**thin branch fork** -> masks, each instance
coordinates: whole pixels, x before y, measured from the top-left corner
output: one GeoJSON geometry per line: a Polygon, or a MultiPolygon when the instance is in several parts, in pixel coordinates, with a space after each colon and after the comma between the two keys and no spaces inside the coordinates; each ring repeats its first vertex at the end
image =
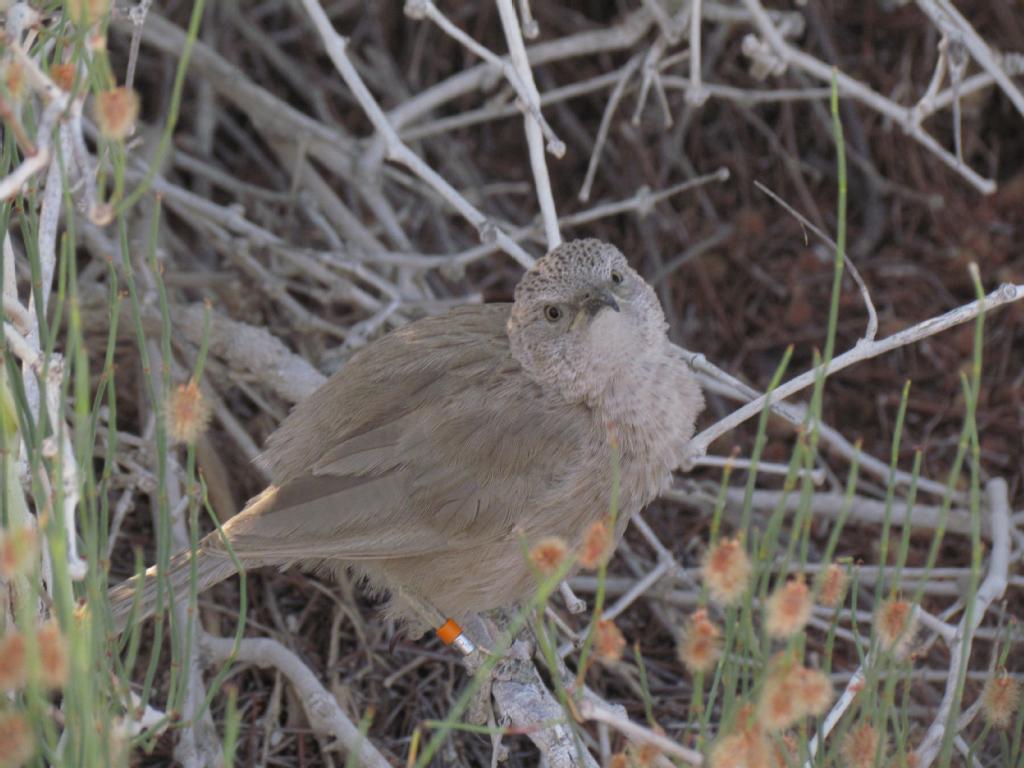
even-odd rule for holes
{"type": "Polygon", "coordinates": [[[989,501],[992,531],[992,550],[987,573],[974,598],[973,611],[966,611],[950,644],[949,676],[943,698],[938,711],[917,752],[920,767],[926,768],[932,764],[941,749],[951,711],[962,684],[962,676],[971,652],[974,632],[978,629],[990,605],[1004,595],[1008,585],[1010,562],[1011,534],[1010,513],[1007,482],[1002,478],[993,478],[987,485],[986,490],[989,501]]]}
{"type": "Polygon", "coordinates": [[[812,386],[819,376],[826,376],[859,362],[918,341],[975,318],[982,310],[986,311],[1024,298],[1024,285],[1004,284],[984,298],[962,306],[879,340],[868,341],[863,339],[850,350],[833,358],[827,365],[823,363],[781,385],[772,392],[764,394],[707,428],[692,439],[681,466],[685,470],[691,469],[695,459],[706,454],[709,446],[717,439],[759,413],[772,402],[784,400],[799,391],[812,386]]]}
{"type": "Polygon", "coordinates": [[[904,107],[881,95],[859,81],[795,47],[789,43],[775,26],[760,0],[742,0],[751,15],[755,25],[765,42],[782,63],[794,66],[822,81],[829,82],[834,75],[841,95],[851,97],[898,123],[911,136],[937,157],[952,170],[959,174],[980,192],[988,194],[996,190],[995,182],[980,175],[943,147],[915,121],[915,107],[904,107]]]}
{"type": "Polygon", "coordinates": [[[671,739],[599,705],[589,699],[583,699],[577,706],[581,718],[586,721],[607,724],[630,739],[640,743],[649,743],[665,754],[676,757],[693,766],[703,765],[703,756],[697,751],[680,745],[671,739]]]}
{"type": "Polygon", "coordinates": [[[433,0],[407,0],[405,7],[405,14],[413,19],[428,18],[447,34],[484,61],[501,70],[515,91],[521,104],[520,108],[528,111],[540,126],[548,143],[547,150],[557,157],[564,156],[565,146],[544,118],[539,108],[539,96],[533,82],[531,73],[528,81],[520,75],[519,61],[503,59],[475,40],[449,20],[437,7],[433,0]]]}
{"type": "MultiPolygon", "coordinates": [[[[834,729],[840,720],[853,703],[865,684],[864,666],[858,668],[848,682],[843,692],[826,716],[821,726],[820,733],[816,733],[810,740],[808,746],[809,759],[803,768],[812,768],[814,758],[820,746],[834,729]]],[[[865,665],[870,665],[872,660],[870,656],[865,659],[865,665]]]]}
{"type": "Polygon", "coordinates": [[[26,183],[35,175],[48,166],[53,155],[51,141],[54,126],[60,116],[68,108],[69,102],[68,96],[44,73],[17,41],[12,41],[7,48],[24,68],[27,81],[33,89],[39,92],[46,104],[37,130],[36,145],[20,165],[0,181],[0,199],[7,200],[18,194],[26,183]]]}
{"type": "Polygon", "coordinates": [[[495,240],[507,254],[517,261],[525,269],[531,268],[535,260],[496,225],[470,203],[439,174],[402,142],[397,132],[365,84],[363,80],[347,55],[347,40],[336,32],[325,12],[317,0],[302,0],[304,7],[319,33],[330,59],[378,132],[384,139],[388,158],[405,166],[422,179],[448,202],[461,215],[480,232],[482,241],[495,240]]]}
{"type": "MultiPolygon", "coordinates": [[[[544,151],[543,124],[540,116],[540,97],[530,68],[517,14],[510,0],[498,0],[497,4],[515,73],[525,88],[528,108],[524,120],[529,154],[549,250],[553,249],[561,243],[556,211],[544,151]]],[[[556,144],[549,142],[549,150],[557,157],[561,157],[566,149],[560,141],[556,144]]]]}
{"type": "Polygon", "coordinates": [[[1021,115],[1024,116],[1024,95],[1012,80],[1007,72],[987,44],[949,0],[917,0],[916,4],[933,22],[950,41],[954,37],[965,45],[979,65],[991,76],[1021,115]]]}
{"type": "MultiPolygon", "coordinates": [[[[896,486],[909,486],[916,481],[919,490],[943,497],[950,492],[945,484],[926,477],[914,478],[910,472],[897,468],[893,474],[890,464],[862,451],[843,436],[840,431],[823,422],[818,422],[820,440],[837,454],[850,462],[856,457],[861,470],[887,482],[891,474],[896,486]]],[[[702,355],[678,348],[680,353],[697,372],[704,389],[732,399],[749,402],[761,396],[759,392],[711,363],[702,355]]],[[[768,407],[776,414],[795,426],[803,426],[807,417],[807,407],[805,403],[787,403],[773,399],[768,407]]],[[[960,492],[954,492],[953,497],[956,501],[963,496],[960,492]]]]}

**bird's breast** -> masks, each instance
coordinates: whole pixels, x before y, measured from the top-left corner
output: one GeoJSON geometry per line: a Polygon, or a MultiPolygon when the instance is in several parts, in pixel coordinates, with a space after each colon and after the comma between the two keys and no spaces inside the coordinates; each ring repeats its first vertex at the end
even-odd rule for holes
{"type": "Polygon", "coordinates": [[[672,356],[654,355],[641,359],[627,372],[610,383],[597,404],[597,409],[619,447],[623,491],[636,494],[640,506],[644,506],[662,491],[670,481],[672,471],[679,466],[687,444],[693,434],[696,417],[703,405],[703,399],[692,373],[684,362],[672,356]]]}

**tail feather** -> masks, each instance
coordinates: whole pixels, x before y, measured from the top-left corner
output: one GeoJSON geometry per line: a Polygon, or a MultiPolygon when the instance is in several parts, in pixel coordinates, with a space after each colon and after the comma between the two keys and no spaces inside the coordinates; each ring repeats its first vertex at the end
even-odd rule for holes
{"type": "MultiPolygon", "coordinates": [[[[109,599],[116,632],[124,631],[130,621],[140,622],[156,613],[158,598],[158,566],[152,566],[142,575],[133,577],[110,589],[109,599]],[[133,614],[140,585],[142,590],[138,602],[138,610],[133,614]]],[[[201,543],[196,552],[196,592],[199,593],[235,574],[237,570],[231,558],[222,551],[212,551],[201,543]]],[[[165,607],[189,594],[192,577],[192,551],[183,551],[171,557],[163,592],[163,603],[165,607]],[[169,582],[170,595],[167,588],[169,582]]]]}

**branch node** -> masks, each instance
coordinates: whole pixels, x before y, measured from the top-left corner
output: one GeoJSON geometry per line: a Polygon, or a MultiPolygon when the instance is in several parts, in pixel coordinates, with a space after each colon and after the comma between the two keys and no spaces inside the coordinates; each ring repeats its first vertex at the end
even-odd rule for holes
{"type": "Polygon", "coordinates": [[[404,13],[409,18],[418,21],[425,19],[427,15],[427,7],[429,4],[428,0],[407,0],[404,6],[404,13]]]}
{"type": "Polygon", "coordinates": [[[491,220],[487,219],[480,223],[478,227],[479,238],[482,243],[491,244],[497,242],[498,236],[498,228],[491,220]]]}

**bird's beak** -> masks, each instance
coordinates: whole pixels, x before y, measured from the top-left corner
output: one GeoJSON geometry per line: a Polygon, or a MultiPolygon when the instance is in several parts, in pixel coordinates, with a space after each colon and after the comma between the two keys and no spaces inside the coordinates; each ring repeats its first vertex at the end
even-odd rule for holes
{"type": "Polygon", "coordinates": [[[607,307],[617,312],[619,311],[619,306],[614,297],[608,289],[604,288],[599,288],[592,292],[589,292],[583,299],[581,306],[589,318],[593,318],[603,309],[607,307]]]}

